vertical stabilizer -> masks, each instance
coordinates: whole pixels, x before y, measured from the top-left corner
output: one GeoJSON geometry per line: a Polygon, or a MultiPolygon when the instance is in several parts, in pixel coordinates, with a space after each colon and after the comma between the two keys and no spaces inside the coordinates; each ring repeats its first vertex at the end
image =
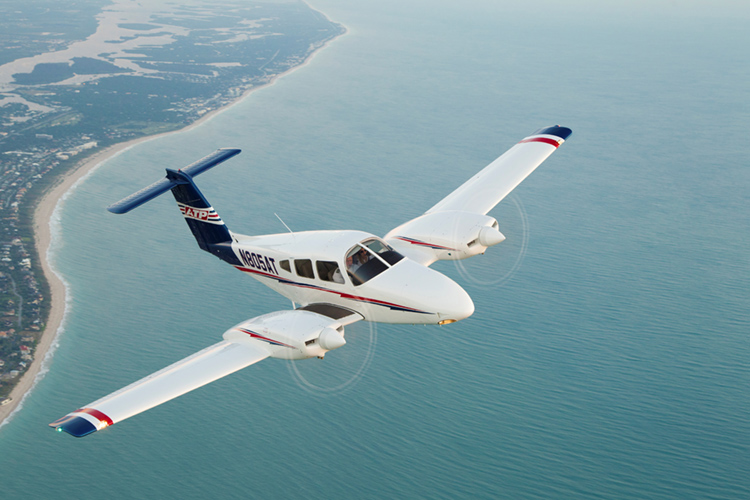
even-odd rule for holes
{"type": "Polygon", "coordinates": [[[240,149],[220,149],[180,170],[166,169],[167,173],[166,177],[110,206],[108,210],[114,213],[124,214],[166,192],[171,190],[177,202],[178,206],[201,249],[211,253],[233,265],[242,265],[231,247],[233,236],[222,220],[195,185],[193,177],[240,153],[240,149]]]}
{"type": "Polygon", "coordinates": [[[167,178],[175,184],[171,189],[178,206],[201,249],[211,253],[235,266],[240,264],[231,247],[232,237],[231,233],[221,218],[196,186],[191,176],[183,171],[167,169],[167,178]]]}

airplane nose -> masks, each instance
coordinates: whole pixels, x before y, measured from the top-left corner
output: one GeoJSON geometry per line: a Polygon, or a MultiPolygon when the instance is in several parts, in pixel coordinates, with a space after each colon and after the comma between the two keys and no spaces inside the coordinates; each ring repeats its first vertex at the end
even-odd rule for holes
{"type": "Polygon", "coordinates": [[[444,305],[438,314],[440,319],[439,324],[443,325],[462,320],[472,315],[475,309],[473,301],[466,291],[453,281],[450,293],[446,294],[444,305]]]}

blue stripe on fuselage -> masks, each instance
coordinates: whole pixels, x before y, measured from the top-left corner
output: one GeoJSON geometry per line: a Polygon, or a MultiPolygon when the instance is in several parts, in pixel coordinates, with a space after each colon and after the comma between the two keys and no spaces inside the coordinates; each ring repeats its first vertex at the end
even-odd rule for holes
{"type": "Polygon", "coordinates": [[[243,272],[247,272],[276,280],[282,284],[317,290],[335,294],[345,299],[352,300],[359,302],[386,307],[392,310],[422,314],[435,314],[433,313],[419,310],[375,299],[353,295],[345,292],[341,292],[321,287],[317,285],[297,282],[257,270],[239,266],[234,266],[243,272]]]}

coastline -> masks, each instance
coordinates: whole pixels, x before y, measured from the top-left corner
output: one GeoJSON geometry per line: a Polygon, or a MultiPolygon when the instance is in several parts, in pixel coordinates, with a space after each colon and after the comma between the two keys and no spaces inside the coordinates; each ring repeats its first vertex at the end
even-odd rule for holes
{"type": "Polygon", "coordinates": [[[0,407],[0,429],[12,420],[16,413],[22,409],[24,401],[36,384],[46,374],[54,350],[49,350],[55,345],[59,336],[64,330],[67,313],[67,285],[49,263],[49,253],[52,240],[52,217],[67,195],[86,177],[112,158],[141,143],[169,135],[191,130],[207,122],[232,107],[242,102],[253,92],[274,84],[276,80],[308,65],[315,55],[334,41],[349,33],[349,28],[337,22],[345,31],[311,51],[303,61],[281,73],[272,76],[265,82],[248,88],[235,100],[223,107],[213,110],[186,127],[171,131],[135,139],[106,147],[82,161],[60,177],[39,200],[34,210],[33,223],[35,244],[45,277],[48,282],[50,291],[50,311],[44,330],[35,349],[33,361],[10,394],[11,402],[0,407]]]}

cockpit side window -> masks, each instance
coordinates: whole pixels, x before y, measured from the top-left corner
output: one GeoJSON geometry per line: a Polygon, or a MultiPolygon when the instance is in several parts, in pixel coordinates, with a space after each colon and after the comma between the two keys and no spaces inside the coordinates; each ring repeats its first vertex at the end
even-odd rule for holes
{"type": "Polygon", "coordinates": [[[314,279],[314,274],[313,270],[312,261],[308,259],[295,259],[294,262],[296,271],[298,275],[302,277],[314,279]]]}
{"type": "Polygon", "coordinates": [[[384,271],[389,267],[386,264],[365,248],[359,245],[355,245],[346,255],[346,261],[347,271],[355,286],[361,285],[384,271]]]}
{"type": "Polygon", "coordinates": [[[316,261],[317,272],[320,279],[324,281],[339,283],[343,284],[345,282],[337,263],[333,261],[316,261]]]}
{"type": "Polygon", "coordinates": [[[386,261],[391,266],[403,259],[403,256],[381,240],[376,239],[372,239],[363,242],[363,244],[386,261]]]}

